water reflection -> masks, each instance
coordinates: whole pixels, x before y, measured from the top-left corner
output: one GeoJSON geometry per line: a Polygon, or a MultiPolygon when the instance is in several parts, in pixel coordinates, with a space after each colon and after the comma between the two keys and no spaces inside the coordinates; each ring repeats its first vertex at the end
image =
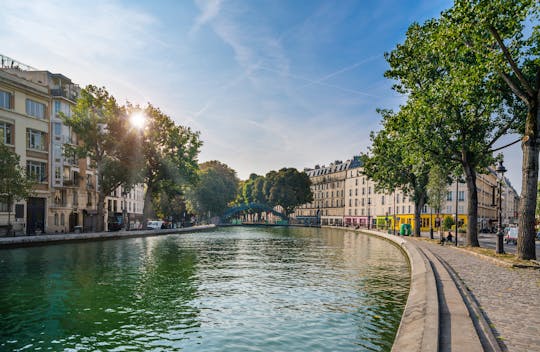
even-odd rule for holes
{"type": "Polygon", "coordinates": [[[48,348],[55,350],[69,349],[200,350],[208,351],[239,350],[273,351],[284,350],[367,350],[381,351],[390,349],[407,296],[409,281],[408,265],[399,249],[381,240],[363,235],[333,230],[272,228],[230,228],[204,233],[40,247],[0,251],[0,311],[2,318],[2,330],[0,334],[0,350],[48,348]]]}

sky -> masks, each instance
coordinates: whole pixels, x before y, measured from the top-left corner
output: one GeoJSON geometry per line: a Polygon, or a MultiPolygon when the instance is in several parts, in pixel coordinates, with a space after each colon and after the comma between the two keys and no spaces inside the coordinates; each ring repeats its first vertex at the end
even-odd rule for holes
{"type": "MultiPolygon", "coordinates": [[[[63,74],[82,86],[89,84],[103,86],[122,103],[127,102],[144,105],[149,101],[181,124],[200,132],[203,143],[199,161],[218,160],[235,169],[242,180],[252,173],[262,174],[285,167],[302,168],[326,165],[335,160],[345,160],[368,150],[370,132],[380,130],[380,117],[375,109],[397,109],[406,99],[390,89],[393,83],[383,75],[389,67],[383,56],[405,40],[405,33],[410,24],[436,17],[453,3],[449,0],[359,0],[355,1],[283,0],[195,0],[143,1],[99,0],[89,1],[67,0],[0,0],[0,53],[30,66],[63,74]]],[[[518,144],[504,151],[507,176],[517,190],[521,190],[521,151],[518,144]]]]}

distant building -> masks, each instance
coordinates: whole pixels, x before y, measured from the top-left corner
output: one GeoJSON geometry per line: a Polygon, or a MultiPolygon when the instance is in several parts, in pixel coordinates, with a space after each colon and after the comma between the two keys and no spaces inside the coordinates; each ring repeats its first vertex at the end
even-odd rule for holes
{"type": "MultiPolygon", "coordinates": [[[[391,193],[376,191],[376,183],[363,174],[363,168],[360,158],[356,157],[344,163],[338,161],[327,166],[316,166],[312,169],[304,169],[312,183],[311,187],[314,197],[314,201],[295,208],[295,218],[302,223],[319,223],[323,225],[350,226],[368,227],[373,228],[399,230],[400,224],[411,224],[414,228],[414,201],[409,195],[398,189],[391,193]]],[[[486,173],[477,175],[478,211],[478,230],[493,231],[497,225],[498,178],[493,168],[488,168],[486,173]]],[[[445,201],[439,215],[441,221],[446,217],[451,217],[455,220],[457,215],[460,226],[465,226],[468,222],[468,191],[465,183],[454,183],[449,185],[445,201]]],[[[502,187],[502,214],[504,224],[513,224],[517,222],[517,206],[519,198],[509,181],[505,180],[502,187]]],[[[436,210],[430,208],[426,203],[421,210],[421,231],[427,231],[437,223],[436,210]]]]}

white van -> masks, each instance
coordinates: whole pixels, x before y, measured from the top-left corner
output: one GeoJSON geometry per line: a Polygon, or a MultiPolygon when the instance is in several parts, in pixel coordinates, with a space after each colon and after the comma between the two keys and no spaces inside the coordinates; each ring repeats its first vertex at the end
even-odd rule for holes
{"type": "Polygon", "coordinates": [[[161,229],[162,225],[163,225],[163,221],[157,220],[147,221],[147,229],[161,229]]]}

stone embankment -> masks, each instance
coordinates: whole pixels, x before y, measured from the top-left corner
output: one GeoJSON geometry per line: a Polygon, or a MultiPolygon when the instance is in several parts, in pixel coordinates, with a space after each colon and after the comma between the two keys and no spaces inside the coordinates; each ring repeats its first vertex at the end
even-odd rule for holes
{"type": "Polygon", "coordinates": [[[0,237],[0,248],[7,248],[39,245],[59,243],[85,241],[116,239],[137,237],[155,236],[176,233],[185,233],[194,232],[212,229],[216,225],[201,225],[192,227],[169,229],[141,230],[133,231],[99,232],[58,234],[50,235],[23,236],[11,237],[0,237]]]}
{"type": "MultiPolygon", "coordinates": [[[[364,233],[377,236],[397,244],[405,253],[409,260],[411,272],[411,281],[409,295],[395,340],[392,351],[430,352],[441,351],[508,351],[507,346],[498,338],[489,319],[475,297],[451,266],[445,261],[444,257],[438,250],[437,245],[398,236],[389,235],[377,231],[355,230],[364,233]]],[[[453,251],[462,256],[468,256],[460,251],[453,251]]],[[[461,260],[467,261],[468,257],[461,260]]]]}

